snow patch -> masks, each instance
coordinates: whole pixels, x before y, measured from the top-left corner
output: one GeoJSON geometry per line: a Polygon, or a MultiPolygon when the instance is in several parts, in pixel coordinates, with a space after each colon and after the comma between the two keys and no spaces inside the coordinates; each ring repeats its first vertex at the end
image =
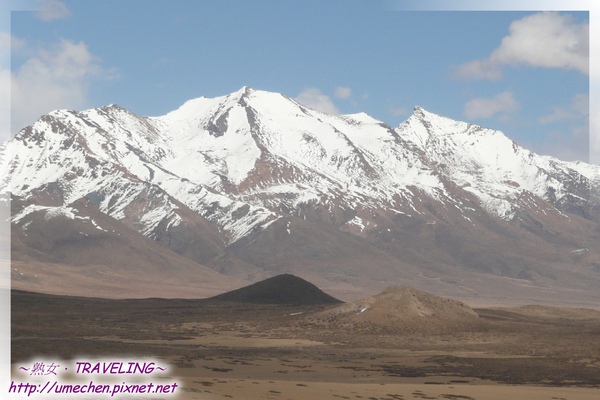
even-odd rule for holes
{"type": "Polygon", "coordinates": [[[361,232],[363,232],[366,226],[361,218],[357,216],[355,216],[355,217],[346,223],[346,225],[351,225],[355,226],[359,228],[361,232]]]}
{"type": "Polygon", "coordinates": [[[108,232],[109,231],[105,229],[100,226],[95,220],[91,219],[90,220],[92,224],[93,224],[96,229],[106,232],[108,232]]]}

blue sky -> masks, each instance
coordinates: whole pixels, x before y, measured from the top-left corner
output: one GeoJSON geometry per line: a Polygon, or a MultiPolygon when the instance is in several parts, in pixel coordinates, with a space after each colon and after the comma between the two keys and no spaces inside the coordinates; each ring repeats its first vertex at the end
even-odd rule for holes
{"type": "Polygon", "coordinates": [[[451,11],[455,2],[443,1],[425,11],[413,1],[271,1],[47,0],[22,2],[11,14],[12,133],[55,108],[82,109],[116,103],[140,115],[160,115],[177,108],[189,98],[222,96],[245,86],[282,93],[310,106],[334,113],[366,112],[394,127],[409,117],[416,104],[438,114],[500,130],[520,144],[536,152],[570,160],[589,160],[588,113],[589,109],[588,26],[591,14],[577,2],[569,2],[576,11],[543,12],[539,11],[451,11]]]}

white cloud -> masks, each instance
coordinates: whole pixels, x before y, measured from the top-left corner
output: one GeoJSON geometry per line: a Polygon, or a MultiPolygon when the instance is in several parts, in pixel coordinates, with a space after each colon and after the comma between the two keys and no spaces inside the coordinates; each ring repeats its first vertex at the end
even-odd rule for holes
{"type": "Polygon", "coordinates": [[[352,88],[339,86],[335,90],[335,96],[340,99],[348,99],[352,96],[352,92],[351,89],[352,88]]]}
{"type": "Polygon", "coordinates": [[[88,85],[93,77],[111,78],[112,72],[101,68],[96,57],[90,53],[84,42],[77,43],[64,39],[47,50],[39,50],[36,55],[30,58],[11,74],[4,73],[1,78],[4,83],[10,80],[11,86],[12,119],[11,124],[13,134],[25,126],[32,123],[40,116],[55,109],[62,108],[80,109],[86,105],[88,85]]]}
{"type": "Polygon", "coordinates": [[[409,112],[408,108],[407,108],[403,106],[396,106],[398,107],[393,107],[389,110],[392,115],[397,116],[407,115],[409,112]]]}
{"type": "Polygon", "coordinates": [[[35,14],[37,18],[46,21],[50,21],[68,18],[71,14],[71,12],[67,6],[62,2],[58,0],[40,0],[38,3],[35,14]]]}
{"type": "Polygon", "coordinates": [[[542,143],[538,145],[539,149],[538,152],[542,154],[547,154],[565,161],[582,161],[587,162],[589,159],[589,151],[590,147],[588,123],[572,127],[567,130],[551,132],[547,134],[546,138],[542,143]]]}
{"type": "Polygon", "coordinates": [[[499,47],[493,51],[489,58],[482,60],[474,60],[459,66],[454,72],[457,77],[471,79],[481,79],[496,80],[503,76],[502,67],[506,65],[518,65],[522,64],[536,67],[574,69],[584,74],[589,74],[589,22],[577,23],[571,15],[561,14],[554,12],[543,12],[530,15],[514,22],[509,27],[510,34],[503,38],[499,47]]]}
{"type": "Polygon", "coordinates": [[[465,103],[464,112],[467,118],[471,119],[490,118],[498,114],[509,114],[517,110],[518,104],[514,97],[513,93],[509,91],[505,91],[496,95],[491,98],[475,98],[465,103]]]}
{"type": "Polygon", "coordinates": [[[551,107],[552,113],[548,115],[541,117],[539,121],[544,124],[567,120],[571,120],[585,118],[589,115],[589,95],[585,93],[581,93],[574,96],[570,104],[564,107],[554,106],[551,107]]]}
{"type": "Polygon", "coordinates": [[[0,67],[0,86],[1,90],[0,97],[0,127],[3,131],[0,131],[0,144],[10,138],[11,134],[10,129],[11,112],[10,95],[10,87],[11,77],[10,70],[5,68],[0,67]]]}
{"type": "Polygon", "coordinates": [[[307,88],[300,93],[295,99],[297,101],[302,104],[306,106],[325,113],[330,114],[340,114],[340,112],[330,98],[326,95],[322,93],[320,89],[316,88],[307,88]]]}
{"type": "Polygon", "coordinates": [[[466,79],[473,79],[496,80],[503,78],[503,72],[498,64],[487,59],[485,60],[474,60],[464,64],[459,67],[454,71],[454,75],[459,78],[466,79]]]}
{"type": "Polygon", "coordinates": [[[589,95],[586,93],[581,93],[574,96],[569,104],[563,107],[555,106],[551,107],[552,111],[551,113],[540,118],[539,122],[543,124],[548,124],[569,121],[568,126],[563,133],[550,134],[549,139],[543,145],[547,154],[550,154],[563,160],[572,161],[579,160],[586,161],[591,158],[590,150],[595,147],[591,133],[590,127],[593,122],[589,119],[590,111],[589,95]]]}
{"type": "Polygon", "coordinates": [[[8,68],[10,58],[10,54],[11,50],[17,50],[25,45],[25,41],[9,34],[10,33],[0,31],[0,66],[8,68]]]}
{"type": "Polygon", "coordinates": [[[10,61],[11,43],[13,47],[20,47],[23,43],[23,41],[17,39],[6,32],[0,31],[0,130],[0,143],[3,142],[10,137],[10,112],[11,114],[10,101],[11,76],[10,67],[10,61]]]}

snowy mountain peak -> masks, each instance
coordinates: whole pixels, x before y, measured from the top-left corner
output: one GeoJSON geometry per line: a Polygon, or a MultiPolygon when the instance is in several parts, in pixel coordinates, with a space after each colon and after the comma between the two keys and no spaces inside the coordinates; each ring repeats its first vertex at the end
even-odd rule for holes
{"type": "Polygon", "coordinates": [[[384,124],[383,122],[379,120],[364,112],[358,112],[360,113],[349,114],[345,114],[340,117],[344,118],[348,118],[359,123],[376,124],[384,124]]]}
{"type": "Polygon", "coordinates": [[[221,97],[192,99],[166,115],[144,118],[114,104],[84,111],[58,110],[42,117],[4,145],[0,170],[10,172],[0,187],[0,193],[13,195],[13,232],[16,239],[30,244],[36,256],[42,253],[34,230],[61,224],[61,240],[47,245],[51,261],[59,252],[53,246],[101,248],[92,239],[94,233],[107,241],[114,231],[138,236],[145,246],[159,244],[195,262],[210,263],[219,271],[247,270],[249,275],[296,265],[299,270],[310,267],[333,280],[388,282],[395,279],[418,276],[435,285],[445,281],[463,282],[475,270],[508,276],[520,280],[541,280],[548,263],[560,263],[547,277],[582,260],[581,276],[598,270],[598,236],[600,167],[539,156],[517,145],[501,132],[439,116],[418,106],[407,120],[394,129],[367,114],[331,115],[311,109],[281,94],[245,88],[221,97]],[[451,266],[451,271],[468,271],[448,279],[434,279],[451,266]]]}
{"type": "MultiPolygon", "coordinates": [[[[425,213],[427,208],[418,205],[418,196],[428,196],[429,201],[454,203],[456,187],[463,188],[460,196],[475,197],[489,214],[510,220],[521,207],[516,200],[526,192],[545,200],[551,199],[556,207],[578,187],[576,196],[582,197],[585,188],[570,180],[598,182],[599,168],[566,163],[533,154],[518,146],[500,132],[437,115],[417,106],[411,116],[395,130],[365,113],[336,116],[314,111],[281,94],[257,90],[244,86],[236,92],[216,98],[201,97],[187,101],[178,109],[160,117],[140,117],[114,104],[81,112],[60,110],[42,118],[13,139],[9,145],[15,157],[8,162],[14,184],[10,187],[14,194],[26,197],[36,190],[58,183],[64,204],[100,190],[108,194],[117,182],[138,185],[138,196],[150,190],[162,190],[167,204],[179,202],[204,216],[210,215],[218,226],[232,238],[239,238],[255,229],[260,229],[286,213],[301,215],[308,205],[320,204],[334,214],[343,210],[354,210],[348,220],[337,221],[342,226],[365,226],[369,209],[390,209],[425,213]],[[226,210],[243,209],[249,225],[235,227],[226,210]]],[[[121,217],[127,214],[114,206],[112,202],[100,203],[106,213],[121,217]]]]}
{"type": "Polygon", "coordinates": [[[101,109],[106,110],[116,109],[120,109],[118,110],[124,109],[124,108],[114,103],[112,103],[105,106],[99,108],[101,109]]]}
{"type": "Polygon", "coordinates": [[[231,102],[241,104],[243,105],[245,103],[246,99],[250,97],[255,91],[255,90],[247,86],[243,86],[243,87],[236,91],[226,96],[227,102],[231,102]]]}
{"type": "Polygon", "coordinates": [[[236,93],[239,93],[240,96],[248,96],[252,94],[254,92],[256,92],[256,90],[248,86],[244,86],[236,93]]]}
{"type": "Polygon", "coordinates": [[[439,117],[438,115],[428,111],[422,107],[418,105],[414,107],[412,116],[418,118],[422,120],[426,120],[431,119],[435,117],[439,117]]]}
{"type": "Polygon", "coordinates": [[[454,120],[450,118],[442,116],[426,110],[422,107],[416,106],[410,118],[402,124],[410,123],[411,124],[419,124],[426,128],[429,135],[452,135],[457,133],[461,133],[467,130],[471,124],[465,122],[454,120]]]}

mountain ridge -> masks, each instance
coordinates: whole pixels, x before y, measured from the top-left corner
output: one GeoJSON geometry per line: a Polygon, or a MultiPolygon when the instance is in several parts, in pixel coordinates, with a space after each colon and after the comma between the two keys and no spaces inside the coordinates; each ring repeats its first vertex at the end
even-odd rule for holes
{"type": "Polygon", "coordinates": [[[364,114],[330,115],[310,109],[281,94],[244,88],[222,97],[193,99],[164,116],[142,117],[115,105],[81,111],[58,110],[42,117],[3,145],[2,169],[10,172],[3,178],[1,194],[11,193],[17,205],[13,211],[13,230],[22,236],[30,214],[38,207],[81,207],[84,203],[161,246],[200,265],[248,282],[279,272],[300,273],[321,286],[356,295],[379,290],[392,279],[455,295],[461,292],[484,294],[475,283],[484,280],[501,288],[498,293],[517,288],[521,297],[569,282],[566,287],[586,292],[600,286],[598,243],[600,167],[583,163],[566,162],[529,152],[498,131],[436,115],[418,106],[407,120],[395,128],[364,114]],[[584,248],[591,249],[583,256],[571,252],[584,248]]]}

